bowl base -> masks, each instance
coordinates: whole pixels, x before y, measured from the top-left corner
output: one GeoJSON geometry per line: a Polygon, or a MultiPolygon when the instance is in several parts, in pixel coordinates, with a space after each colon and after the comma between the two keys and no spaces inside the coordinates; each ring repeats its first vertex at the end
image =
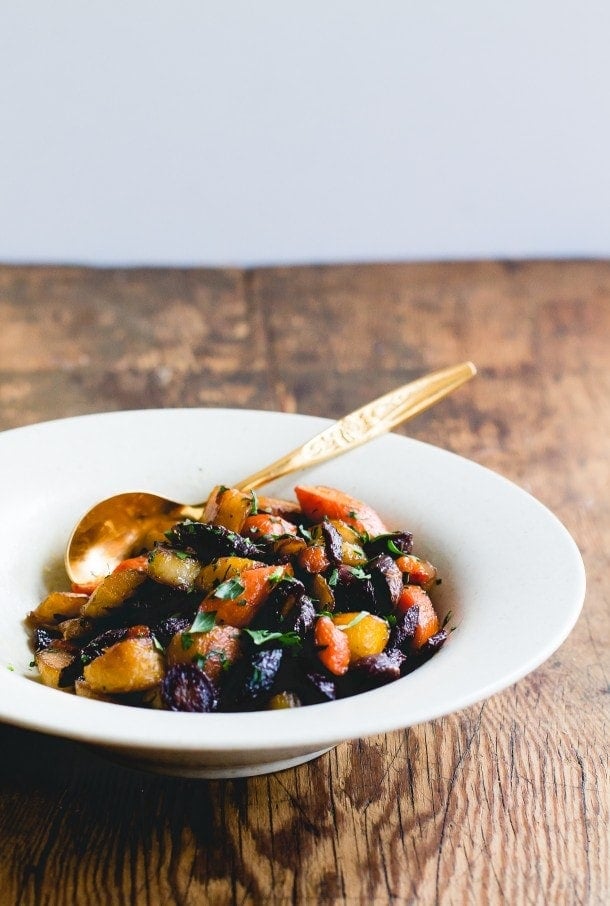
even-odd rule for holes
{"type": "Polygon", "coordinates": [[[335,746],[330,746],[319,750],[294,757],[265,762],[248,764],[226,764],[222,765],[208,764],[197,765],[193,764],[125,756],[112,749],[95,747],[96,752],[103,755],[121,766],[143,771],[191,779],[227,779],[256,776],[287,770],[317,758],[331,750],[335,746]]]}

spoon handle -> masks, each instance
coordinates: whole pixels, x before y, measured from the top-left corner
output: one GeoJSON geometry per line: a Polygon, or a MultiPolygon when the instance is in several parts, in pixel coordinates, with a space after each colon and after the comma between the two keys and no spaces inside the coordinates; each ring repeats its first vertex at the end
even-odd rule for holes
{"type": "Polygon", "coordinates": [[[476,374],[476,368],[472,362],[468,362],[436,371],[397,388],[347,415],[318,434],[301,446],[235,485],[239,490],[248,491],[295,471],[320,463],[342,454],[387,432],[401,423],[425,410],[466,382],[476,374]]]}

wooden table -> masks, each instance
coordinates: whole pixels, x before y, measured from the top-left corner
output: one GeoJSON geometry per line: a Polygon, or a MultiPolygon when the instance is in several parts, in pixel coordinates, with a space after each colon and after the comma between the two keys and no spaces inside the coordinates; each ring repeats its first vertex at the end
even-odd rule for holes
{"type": "MultiPolygon", "coordinates": [[[[70,742],[0,726],[0,904],[30,904],[360,904],[412,903],[603,904],[610,900],[608,799],[610,502],[610,262],[518,263],[508,262],[236,270],[101,270],[22,267],[0,269],[0,429],[81,413],[141,407],[228,406],[273,409],[336,416],[428,370],[471,357],[481,369],[478,379],[409,426],[409,434],[454,450],[513,479],[554,510],[573,534],[585,558],[589,585],[584,612],[569,640],[544,666],[502,694],[458,714],[410,729],[341,745],[315,762],[279,774],[246,780],[198,782],[137,773],[111,764],[70,742]]],[[[536,562],[515,564],[515,592],[537,566],[536,562]]]]}

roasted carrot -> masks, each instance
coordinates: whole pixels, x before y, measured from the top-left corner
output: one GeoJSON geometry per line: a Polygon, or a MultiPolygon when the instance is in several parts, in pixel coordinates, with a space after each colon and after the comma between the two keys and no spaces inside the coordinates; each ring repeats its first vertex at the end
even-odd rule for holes
{"type": "Polygon", "coordinates": [[[118,564],[113,571],[115,573],[121,572],[125,570],[136,570],[142,572],[146,572],[148,568],[148,555],[143,555],[127,559],[118,564]]]}
{"type": "Polygon", "coordinates": [[[297,531],[296,526],[279,516],[265,513],[259,513],[259,514],[248,516],[245,520],[241,530],[241,534],[255,539],[259,536],[268,535],[273,535],[277,536],[281,535],[290,534],[296,535],[297,531]]]}
{"type": "Polygon", "coordinates": [[[167,664],[170,666],[180,663],[195,663],[212,679],[217,681],[222,675],[241,655],[240,630],[230,625],[216,625],[206,632],[192,632],[188,630],[177,633],[172,639],[166,651],[167,664]]]}
{"type": "Polygon", "coordinates": [[[277,515],[284,517],[289,514],[294,514],[298,515],[300,511],[298,503],[293,500],[287,500],[280,498],[276,498],[263,495],[258,495],[258,508],[259,512],[277,515]]]}
{"type": "Polygon", "coordinates": [[[437,574],[436,568],[428,561],[419,558],[414,555],[408,554],[397,558],[395,562],[399,569],[404,573],[408,575],[410,582],[425,588],[433,584],[437,574]]]}
{"type": "Polygon", "coordinates": [[[440,623],[430,598],[426,591],[420,587],[415,585],[404,586],[396,607],[403,612],[416,604],[419,608],[419,617],[413,640],[414,648],[421,648],[425,642],[439,631],[440,623]]]}
{"type": "Polygon", "coordinates": [[[199,609],[205,612],[216,612],[218,622],[241,628],[249,625],[256,613],[268,596],[275,582],[285,575],[292,575],[292,566],[288,565],[275,565],[246,569],[222,583],[201,602],[199,609]]]}
{"type": "Polygon", "coordinates": [[[311,521],[318,522],[325,517],[332,519],[341,519],[360,533],[366,533],[373,538],[388,531],[380,516],[368,505],[346,493],[336,489],[324,486],[297,486],[295,492],[303,512],[311,521]]]}
{"type": "Polygon", "coordinates": [[[323,665],[333,674],[339,676],[347,672],[350,660],[350,647],[346,633],[339,629],[328,616],[320,616],[316,621],[314,636],[315,643],[318,648],[318,656],[323,665]]]}
{"type": "Polygon", "coordinates": [[[325,549],[323,545],[311,545],[303,549],[298,555],[298,562],[300,567],[310,574],[317,574],[321,573],[328,568],[330,564],[325,549]]]}

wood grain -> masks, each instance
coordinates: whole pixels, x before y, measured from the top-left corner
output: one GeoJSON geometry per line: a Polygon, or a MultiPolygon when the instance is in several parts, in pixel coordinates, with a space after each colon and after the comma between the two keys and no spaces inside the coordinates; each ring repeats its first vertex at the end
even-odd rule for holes
{"type": "MultiPolygon", "coordinates": [[[[196,782],[148,775],[111,764],[80,745],[0,726],[0,904],[7,904],[292,904],[605,904],[610,898],[608,725],[610,708],[610,554],[610,266],[608,262],[479,263],[290,268],[254,271],[91,270],[68,268],[0,268],[0,429],[80,413],[124,408],[187,405],[265,408],[337,416],[427,370],[470,357],[481,369],[477,380],[408,426],[409,434],[455,450],[515,480],[553,509],[578,541],[588,570],[588,592],[582,617],[567,642],[542,667],[502,694],[449,717],[401,732],[345,743],[313,763],[272,776],[235,781],[196,782]]],[[[515,564],[515,589],[544,564],[515,564]]]]}

